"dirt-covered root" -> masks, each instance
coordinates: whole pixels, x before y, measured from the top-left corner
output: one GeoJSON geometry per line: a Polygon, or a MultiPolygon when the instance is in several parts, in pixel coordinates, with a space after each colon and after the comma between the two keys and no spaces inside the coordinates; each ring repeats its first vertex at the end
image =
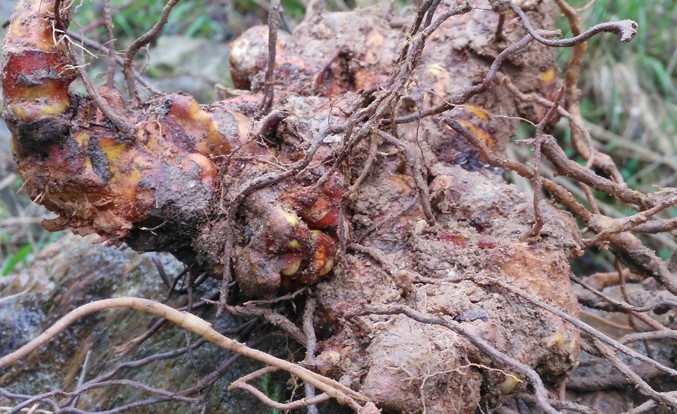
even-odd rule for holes
{"type": "Polygon", "coordinates": [[[575,317],[579,309],[569,286],[570,271],[565,252],[576,247],[578,238],[575,223],[570,216],[544,204],[548,222],[540,242],[531,244],[520,240],[529,228],[530,207],[519,191],[491,171],[469,172],[459,167],[437,167],[433,187],[439,191],[434,198],[437,208],[445,207],[447,213],[438,215],[439,221],[433,228],[427,225],[421,212],[398,215],[416,195],[413,183],[401,185],[401,196],[389,201],[377,195],[384,186],[393,186],[393,175],[380,173],[361,194],[356,203],[357,213],[369,213],[368,206],[375,199],[393,214],[392,220],[375,231],[361,244],[352,245],[333,278],[318,285],[316,291],[325,318],[335,321],[333,334],[322,344],[318,360],[325,364],[334,363],[333,369],[349,373],[361,391],[382,406],[397,412],[462,413],[474,412],[479,405],[492,406],[530,388],[529,380],[517,367],[500,362],[474,345],[465,334],[485,340],[495,350],[531,367],[548,383],[557,384],[575,366],[580,351],[578,331],[557,317],[542,310],[492,284],[492,280],[504,281],[563,309],[575,317]],[[419,320],[398,310],[403,306],[419,312],[419,320]],[[453,326],[461,327],[466,334],[454,330],[453,326]]]}
{"type": "MultiPolygon", "coordinates": [[[[570,288],[568,254],[579,247],[575,221],[567,214],[543,203],[546,224],[538,241],[526,239],[533,215],[529,200],[483,164],[483,160],[467,142],[441,123],[441,117],[434,116],[400,124],[386,133],[370,133],[348,164],[354,181],[362,179],[361,185],[349,195],[350,231],[348,249],[333,276],[316,287],[322,321],[329,321],[316,363],[321,371],[350,375],[358,389],[383,407],[396,412],[474,412],[478,406],[494,406],[534,386],[523,372],[478,349],[467,337],[437,321],[403,316],[363,315],[361,309],[370,309],[366,313],[395,313],[403,305],[435,319],[439,317],[464,328],[466,333],[486,341],[494,349],[534,369],[548,384],[558,384],[575,365],[580,351],[578,331],[556,317],[482,280],[506,280],[576,316],[578,307],[570,288]],[[420,197],[428,197],[437,224],[430,226],[420,197]],[[426,176],[426,191],[422,192],[416,174],[426,176]]],[[[404,88],[392,114],[403,119],[459,96],[485,75],[487,58],[496,57],[502,48],[483,36],[499,18],[490,12],[478,10],[449,19],[428,41],[412,77],[416,81],[404,88]]],[[[317,79],[352,79],[340,70],[346,66],[331,60],[323,66],[323,58],[344,47],[351,37],[323,38],[322,52],[304,46],[308,32],[321,33],[325,27],[340,28],[340,33],[349,33],[352,27],[368,27],[369,16],[351,13],[324,16],[302,26],[280,46],[281,70],[317,79]],[[311,76],[308,66],[334,70],[329,78],[317,73],[311,76]],[[292,61],[305,62],[304,68],[291,71],[292,61]]],[[[482,138],[490,148],[503,149],[517,125],[510,116],[542,117],[543,112],[518,104],[508,92],[495,88],[472,98],[471,103],[446,111],[482,138]]],[[[549,50],[533,45],[509,59],[508,70],[523,89],[547,95],[555,91],[556,70],[549,50]]],[[[253,29],[236,43],[239,52],[232,57],[234,72],[248,78],[255,88],[262,72],[261,58],[265,44],[255,42],[261,29],[253,29]]],[[[550,23],[549,6],[534,1],[526,5],[532,17],[550,23]]],[[[515,42],[524,33],[514,23],[505,27],[504,35],[515,42]]],[[[352,46],[353,56],[367,60],[369,41],[352,46]]],[[[300,75],[284,78],[290,89],[302,94],[314,93],[298,87],[300,75]]],[[[358,35],[370,40],[380,26],[360,30],[358,35]]],[[[398,56],[389,49],[390,37],[382,41],[384,56],[398,56]]],[[[345,100],[333,99],[331,104],[342,109],[345,100]]]]}
{"type": "MultiPolygon", "coordinates": [[[[250,215],[246,225],[257,230],[257,236],[237,234],[239,243],[227,253],[237,255],[236,272],[251,277],[252,283],[242,280],[241,287],[251,296],[273,295],[281,286],[288,289],[313,282],[330,272],[335,262],[338,201],[341,196],[341,177],[335,174],[321,189],[308,186],[325,172],[318,159],[304,176],[290,177],[281,185],[246,199],[248,183],[269,173],[282,172],[304,156],[305,145],[291,145],[281,148],[274,145],[276,126],[285,116],[255,121],[258,114],[258,97],[254,95],[233,99],[203,108],[190,96],[180,93],[158,96],[138,105],[125,102],[119,92],[107,86],[91,92],[103,101],[69,93],[69,86],[75,78],[71,39],[55,26],[64,23],[55,17],[55,1],[24,1],[17,6],[12,25],[5,41],[6,61],[3,67],[4,115],[12,131],[12,147],[29,196],[59,215],[42,224],[51,231],[68,228],[81,235],[96,233],[105,241],[117,243],[125,242],[140,251],[159,250],[168,251],[187,262],[194,262],[196,252],[202,269],[217,274],[223,273],[223,248],[210,250],[192,246],[214,214],[221,214],[231,202],[233,212],[244,202],[250,215]]],[[[228,212],[227,227],[236,226],[228,212]]],[[[68,16],[66,6],[62,4],[61,16],[68,16]]]]}
{"type": "MultiPolygon", "coordinates": [[[[50,93],[45,86],[56,77],[60,94],[68,90],[69,72],[52,75],[9,64],[3,68],[11,92],[5,111],[13,130],[15,154],[29,194],[60,215],[49,223],[50,229],[69,228],[81,234],[95,233],[112,242],[126,242],[136,250],[166,250],[190,265],[193,273],[207,272],[223,277],[222,304],[252,296],[268,296],[313,283],[319,308],[314,321],[319,341],[318,357],[305,362],[326,375],[350,378],[353,387],[383,408],[394,412],[463,413],[494,406],[523,392],[534,392],[542,407],[548,408],[544,387],[558,384],[575,364],[579,353],[578,330],[492,282],[503,281],[575,315],[578,307],[570,288],[568,258],[581,239],[572,217],[544,202],[540,208],[545,224],[537,237],[528,237],[533,217],[531,202],[485,163],[486,159],[443,121],[454,118],[490,148],[501,151],[516,130],[518,116],[538,122],[544,110],[528,106],[494,83],[499,66],[522,90],[550,96],[557,90],[555,62],[549,49],[530,40],[516,18],[505,21],[497,38],[499,16],[479,1],[440,6],[433,15],[419,15],[420,30],[408,33],[377,16],[362,12],[328,14],[310,19],[279,41],[273,112],[260,113],[267,54],[262,28],[253,28],[236,42],[230,64],[239,87],[252,87],[252,93],[203,107],[184,94],[163,95],[137,106],[124,106],[118,92],[102,89],[106,109],[121,116],[122,123],[113,120],[94,99],[68,95],[68,105],[39,113],[39,122],[57,131],[43,142],[34,135],[33,120],[19,115],[31,96],[50,93]],[[244,294],[227,297],[231,274],[244,294]]],[[[554,22],[549,1],[523,1],[523,9],[547,28],[554,22]]],[[[6,38],[11,61],[38,47],[24,42],[25,31],[6,38]]],[[[19,5],[15,26],[31,23],[34,3],[19,5]]],[[[38,16],[45,45],[55,16],[43,11],[38,16]]],[[[56,48],[36,53],[52,53],[67,62],[66,50],[56,48]]],[[[54,2],[42,0],[42,8],[54,9],[54,2]]]]}

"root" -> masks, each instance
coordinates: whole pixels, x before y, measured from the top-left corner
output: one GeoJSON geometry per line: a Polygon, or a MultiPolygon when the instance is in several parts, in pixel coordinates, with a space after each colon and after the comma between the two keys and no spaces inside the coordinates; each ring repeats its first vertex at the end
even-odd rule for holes
{"type": "Polygon", "coordinates": [[[441,316],[435,316],[414,310],[415,309],[400,305],[390,305],[378,306],[372,305],[355,312],[350,312],[345,316],[352,317],[361,315],[378,314],[384,314],[389,315],[398,314],[402,314],[421,323],[427,324],[440,325],[452,330],[466,339],[494,360],[499,361],[517,371],[526,377],[530,382],[534,389],[536,398],[540,407],[546,412],[552,414],[557,414],[558,412],[549,402],[547,396],[547,392],[540,377],[532,368],[509,356],[499,351],[488,342],[477,335],[467,330],[460,324],[449,317],[441,316]]]}
{"type": "MultiPolygon", "coordinates": [[[[417,390],[423,411],[430,409],[431,395],[424,394],[436,375],[474,368],[524,384],[523,395],[512,396],[553,414],[561,410],[589,413],[593,410],[565,400],[564,378],[578,356],[580,333],[587,340],[587,351],[609,362],[624,380],[649,400],[635,409],[643,413],[661,404],[677,410],[675,393],[658,391],[650,379],[677,376],[675,368],[652,357],[651,342],[677,339],[670,323],[650,315],[677,308],[674,270],[633,233],[676,232],[677,220],[660,216],[677,205],[674,188],[649,193],[627,187],[613,159],[598,149],[581,116],[578,84],[587,39],[604,32],[616,34],[622,43],[634,39],[638,26],[630,20],[602,23],[583,31],[575,10],[563,0],[555,0],[571,26],[573,37],[558,40],[559,32],[534,29],[525,11],[512,1],[489,1],[493,39],[475,46],[477,39],[450,48],[449,56],[429,56],[430,49],[451,38],[444,30],[474,19],[472,4],[460,1],[449,7],[438,0],[424,0],[398,46],[387,46],[392,34],[363,29],[365,45],[342,46],[303,55],[279,33],[281,1],[271,1],[264,55],[247,60],[254,68],[241,73],[237,96],[206,107],[184,94],[162,95],[142,103],[136,86],[143,81],[134,70],[134,56],[160,34],[178,0],[168,0],[157,23],[117,58],[110,0],[103,0],[104,45],[80,38],[68,31],[70,7],[61,0],[34,1],[21,6],[7,38],[4,67],[5,114],[13,134],[12,146],[29,195],[60,215],[44,224],[52,230],[69,228],[82,235],[96,233],[114,245],[126,242],[138,251],[168,250],[188,265],[172,282],[158,263],[158,271],[171,294],[187,294],[187,310],[217,303],[217,313],[258,317],[281,329],[307,350],[303,363],[354,378],[357,391],[333,379],[227,338],[199,317],[146,299],[123,297],[93,302],[75,309],[21,349],[0,358],[0,370],[16,365],[82,316],[107,309],[126,308],[161,317],[146,332],[116,350],[128,355],[169,321],[202,339],[178,349],[132,362],[78,386],[74,393],[57,390],[35,396],[18,396],[0,388],[1,396],[25,400],[12,411],[34,410],[41,401],[57,411],[86,391],[105,386],[136,387],[151,397],[116,409],[123,410],[163,401],[204,404],[196,395],[222,376],[241,354],[266,366],[233,382],[228,389],[243,389],[273,409],[304,409],[317,414],[317,404],[333,399],[359,413],[376,413],[375,397],[364,378],[374,362],[365,355],[398,314],[409,323],[441,326],[461,337],[497,365],[468,363],[418,375],[404,366],[390,365],[410,376],[408,385],[421,382],[417,390]],[[466,283],[510,301],[496,331],[519,305],[574,330],[565,366],[551,377],[560,399],[550,397],[540,370],[501,348],[467,326],[482,318],[481,298],[461,309],[439,304],[435,311],[422,311],[429,287],[439,288],[448,283],[466,283]],[[629,319],[616,341],[535,293],[504,281],[505,261],[473,261],[473,257],[506,254],[519,247],[528,266],[557,249],[562,254],[551,261],[569,271],[567,259],[593,249],[609,249],[614,256],[620,300],[576,276],[578,302],[597,310],[625,313],[629,319]],[[175,393],[114,377],[119,370],[194,351],[208,341],[234,353],[192,388],[175,393]],[[532,88],[517,71],[531,69],[518,61],[526,52],[543,47],[573,47],[564,83],[540,78],[545,86],[532,88]],[[532,205],[519,210],[511,189],[488,206],[473,206],[464,187],[481,186],[497,178],[496,169],[511,171],[524,178],[533,191],[532,205]],[[252,381],[281,369],[304,381],[305,397],[280,404],[252,385],[252,381]],[[531,166],[501,155],[519,118],[535,125],[531,166]],[[105,84],[98,88],[87,72],[87,60],[76,42],[108,56],[105,84]],[[584,158],[585,166],[571,159],[549,130],[559,115],[572,127],[572,148],[584,158]],[[655,285],[656,299],[636,301],[625,284],[627,276],[655,285]],[[603,193],[634,211],[623,218],[611,218],[593,192],[603,193]],[[193,304],[194,289],[212,275],[220,277],[220,290],[193,304]],[[446,63],[462,65],[469,60],[481,60],[464,81],[455,83],[446,63]],[[115,66],[121,65],[131,106],[114,87],[115,66]],[[89,97],[70,94],[69,84],[81,77],[89,97]],[[578,218],[586,238],[573,229],[552,228],[577,225],[561,209],[578,218]],[[456,179],[456,174],[485,174],[476,183],[456,179]],[[632,370],[627,358],[646,365],[648,372],[632,370]],[[643,340],[647,353],[631,348],[643,340]],[[395,52],[378,62],[378,51],[395,52]],[[508,213],[521,216],[501,222],[508,213]]],[[[303,24],[308,32],[327,28],[319,27],[321,4],[312,1],[303,24]]],[[[241,327],[242,336],[254,329],[251,320],[241,327]]],[[[491,198],[496,187],[487,186],[480,195],[491,198]]]]}
{"type": "Polygon", "coordinates": [[[369,401],[366,397],[335,381],[308,370],[298,365],[248,347],[241,343],[226,337],[214,330],[208,322],[192,314],[180,311],[158,302],[140,298],[124,298],[105,299],[86,304],[70,312],[36,338],[17,350],[0,358],[0,369],[5,369],[40,348],[74,322],[86,315],[104,310],[118,308],[126,308],[160,317],[221,347],[258,361],[275,368],[284,370],[312,385],[343,404],[347,405],[357,411],[369,401]]]}

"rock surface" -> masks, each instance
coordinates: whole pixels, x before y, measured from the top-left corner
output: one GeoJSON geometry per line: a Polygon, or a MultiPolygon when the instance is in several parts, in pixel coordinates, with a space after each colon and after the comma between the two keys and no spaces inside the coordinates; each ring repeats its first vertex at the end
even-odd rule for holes
{"type": "MultiPolygon", "coordinates": [[[[72,391],[78,388],[79,380],[87,383],[118,368],[117,372],[111,379],[136,381],[158,389],[177,392],[197,386],[222,363],[233,356],[212,344],[199,344],[179,329],[165,324],[149,339],[135,345],[135,341],[157,322],[157,318],[131,311],[116,310],[94,314],[77,322],[42,349],[8,370],[0,371],[0,387],[15,394],[35,395],[54,390],[72,391]],[[130,365],[128,361],[135,361],[175,350],[176,355],[144,364],[130,365]],[[194,348],[190,354],[185,351],[188,343],[194,348]],[[127,362],[127,368],[119,368],[127,362]]],[[[5,355],[36,336],[62,316],[76,307],[94,300],[122,296],[162,299],[167,295],[168,288],[163,282],[153,261],[159,261],[167,274],[173,278],[183,270],[183,266],[169,255],[152,253],[140,255],[130,250],[92,244],[92,238],[67,235],[41,252],[29,268],[10,278],[0,279],[0,355],[5,355]]],[[[242,393],[233,394],[221,392],[229,383],[258,366],[243,358],[234,362],[214,385],[214,389],[203,402],[208,412],[259,412],[264,409],[256,400],[242,393]]],[[[155,396],[130,385],[97,387],[82,394],[75,407],[89,411],[100,411],[122,406],[155,396]]],[[[173,403],[133,409],[139,413],[154,412],[201,413],[200,403],[173,403]]],[[[213,322],[218,329],[225,332],[238,326],[241,322],[227,316],[213,322]]],[[[23,400],[11,400],[0,395],[0,406],[12,406],[23,400]]],[[[165,302],[176,307],[186,305],[186,296],[165,302]]],[[[210,317],[210,312],[198,312],[201,316],[210,317]]],[[[196,302],[201,293],[198,289],[195,293],[196,302]]]]}

